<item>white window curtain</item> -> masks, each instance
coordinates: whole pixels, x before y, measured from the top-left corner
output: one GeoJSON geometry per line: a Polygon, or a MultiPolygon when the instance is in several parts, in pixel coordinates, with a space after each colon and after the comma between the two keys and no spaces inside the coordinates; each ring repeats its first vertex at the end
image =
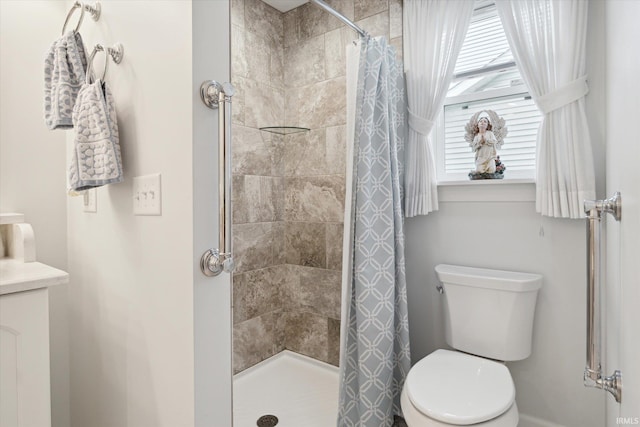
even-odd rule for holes
{"type": "Polygon", "coordinates": [[[404,56],[409,114],[409,132],[405,155],[406,162],[405,177],[405,217],[424,215],[438,209],[436,169],[433,150],[429,135],[440,112],[452,77],[456,61],[466,34],[474,7],[474,0],[404,0],[403,11],[404,36],[404,56]]]}
{"type": "Polygon", "coordinates": [[[545,116],[538,132],[537,151],[536,210],[545,216],[567,218],[580,218],[584,216],[582,206],[584,199],[595,199],[595,181],[592,149],[585,111],[585,96],[588,92],[585,54],[588,2],[584,0],[496,0],[496,4],[516,62],[535,102],[545,116]]]}

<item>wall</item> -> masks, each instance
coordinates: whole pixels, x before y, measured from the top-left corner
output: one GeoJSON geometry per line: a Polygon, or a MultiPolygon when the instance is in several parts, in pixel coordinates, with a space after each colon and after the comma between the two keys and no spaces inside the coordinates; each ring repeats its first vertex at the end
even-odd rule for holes
{"type": "MultiPolygon", "coordinates": [[[[66,171],[65,131],[49,131],[43,123],[43,69],[44,57],[52,42],[60,33],[67,9],[65,2],[2,0],[0,4],[0,102],[0,212],[19,212],[25,214],[25,221],[31,224],[35,233],[37,257],[39,261],[67,271],[66,171]]],[[[52,424],[56,427],[68,427],[70,422],[69,417],[68,308],[67,285],[50,288],[50,352],[52,424]]]]}
{"type": "MultiPolygon", "coordinates": [[[[604,424],[603,398],[600,392],[582,387],[582,374],[585,361],[586,254],[584,221],[553,219],[539,216],[535,211],[535,203],[531,201],[483,202],[441,201],[440,210],[423,217],[406,220],[406,260],[412,357],[415,362],[435,349],[445,346],[441,297],[436,290],[435,264],[444,263],[539,273],[545,277],[538,299],[534,329],[533,353],[529,359],[509,364],[516,386],[516,398],[522,417],[521,426],[561,425],[566,426],[600,426],[604,424]]],[[[604,189],[604,37],[603,2],[595,1],[591,3],[587,49],[590,92],[587,96],[587,109],[593,141],[599,197],[604,189]]],[[[450,197],[456,189],[439,187],[440,197],[450,197]]],[[[533,186],[520,195],[526,199],[533,191],[533,186]]]]}
{"type": "Polygon", "coordinates": [[[232,55],[232,82],[237,90],[234,98],[232,124],[233,218],[233,243],[236,266],[233,289],[234,355],[234,371],[240,371],[284,349],[284,339],[282,323],[282,302],[280,283],[284,281],[284,198],[282,150],[284,141],[281,136],[259,131],[259,127],[281,125],[284,114],[283,57],[283,18],[280,12],[258,0],[233,0],[232,7],[231,51],[232,55]]]}
{"type": "Polygon", "coordinates": [[[218,244],[219,234],[217,192],[218,184],[219,112],[206,107],[199,96],[201,84],[212,79],[222,82],[230,82],[230,1],[196,1],[192,4],[192,54],[193,64],[191,88],[193,110],[192,114],[193,134],[193,255],[191,268],[193,273],[194,362],[195,380],[195,427],[207,427],[213,425],[232,425],[232,357],[231,274],[225,273],[212,277],[207,277],[201,272],[200,257],[218,244]],[[211,25],[214,19],[217,25],[211,25]]]}
{"type": "MultiPolygon", "coordinates": [[[[223,319],[230,314],[229,296],[219,298],[220,312],[215,304],[205,313],[195,310],[194,299],[207,293],[202,302],[213,300],[223,283],[197,283],[204,280],[196,269],[203,243],[195,237],[216,241],[214,228],[199,228],[203,221],[213,224],[215,175],[215,130],[216,114],[202,106],[196,111],[197,88],[204,77],[193,65],[195,49],[211,63],[216,61],[224,71],[218,75],[206,73],[208,78],[228,79],[228,39],[209,38],[210,32],[202,33],[202,39],[195,43],[192,34],[200,35],[193,22],[227,31],[224,21],[218,26],[210,26],[210,18],[217,16],[200,3],[192,7],[192,2],[102,1],[102,17],[95,23],[85,19],[82,32],[86,44],[122,42],[126,53],[120,65],[110,65],[107,80],[115,97],[125,174],[125,182],[97,189],[98,211],[95,215],[82,212],[80,198],[68,199],[69,271],[71,275],[71,417],[73,426],[130,426],[140,427],[205,425],[206,411],[199,412],[195,392],[205,390],[209,395],[209,413],[222,405],[218,418],[225,424],[230,418],[230,364],[215,355],[229,352],[229,340],[219,340],[215,348],[208,342],[198,344],[197,322],[204,320],[211,325],[208,329],[219,326],[228,337],[230,324],[223,319]],[[162,216],[133,216],[133,176],[162,173],[162,216]],[[199,358],[198,380],[194,375],[196,350],[211,354],[206,367],[199,358]],[[202,383],[202,377],[218,373],[219,389],[202,383]],[[195,178],[210,182],[194,191],[195,178]],[[195,141],[196,134],[206,134],[209,138],[195,141]],[[220,46],[219,56],[210,55],[220,46]]],[[[228,16],[226,5],[219,15],[228,16]]]]}
{"type": "MultiPolygon", "coordinates": [[[[212,219],[216,209],[211,188],[215,188],[216,115],[201,104],[197,96],[200,83],[207,77],[229,81],[228,24],[210,25],[212,17],[230,15],[226,2],[196,2],[192,2],[102,1],[102,15],[97,23],[86,15],[80,31],[89,51],[95,42],[122,42],[126,51],[121,65],[110,64],[107,80],[116,100],[125,173],[125,182],[97,189],[98,213],[83,213],[82,198],[69,198],[66,193],[66,163],[73,132],[46,130],[42,117],[43,60],[46,50],[58,36],[72,2],[1,0],[0,96],[0,211],[22,211],[35,230],[39,260],[70,272],[70,286],[51,289],[51,348],[52,426],[124,426],[139,427],[211,425],[213,418],[225,426],[231,423],[230,286],[228,274],[214,279],[202,277],[198,268],[199,255],[217,239],[212,219]],[[157,172],[162,173],[163,216],[143,217],[132,215],[132,177],[157,172]],[[220,56],[211,55],[212,46],[220,56]]],[[[101,69],[104,57],[97,55],[96,68],[101,69]]],[[[69,22],[75,26],[77,10],[69,22]]]]}
{"type": "MultiPolygon", "coordinates": [[[[194,425],[194,361],[193,182],[192,118],[193,114],[192,51],[192,2],[102,1],[102,15],[97,23],[86,17],[80,31],[89,51],[97,41],[110,45],[119,41],[125,46],[122,64],[110,64],[106,78],[115,98],[125,176],[123,183],[97,188],[97,213],[83,213],[81,198],[68,198],[68,237],[71,308],[70,312],[71,418],[73,426],[177,427],[194,425]],[[133,176],[162,173],[162,216],[133,216],[133,176]]],[[[103,62],[95,62],[98,70],[103,62]]]]}
{"type": "Polygon", "coordinates": [[[607,393],[606,427],[640,423],[640,344],[637,327],[640,323],[640,312],[637,305],[640,300],[640,266],[637,261],[640,250],[640,170],[637,163],[640,158],[640,146],[636,143],[637,115],[640,110],[640,83],[637,77],[640,70],[640,56],[630,55],[625,44],[627,40],[636,40],[640,35],[637,19],[640,14],[640,2],[629,0],[606,1],[605,9],[606,29],[606,51],[607,95],[606,103],[607,169],[607,198],[617,191],[621,192],[622,208],[621,222],[615,221],[611,215],[605,215],[606,261],[606,278],[602,280],[604,299],[603,321],[606,328],[603,343],[603,375],[609,376],[616,370],[620,370],[622,377],[622,401],[620,405],[607,393]]]}
{"type": "MultiPolygon", "coordinates": [[[[342,237],[344,202],[346,93],[345,72],[345,46],[358,36],[334,17],[309,3],[283,14],[258,0],[237,0],[232,3],[232,74],[238,93],[233,115],[234,250],[238,267],[234,276],[234,370],[240,371],[284,349],[288,349],[337,365],[339,354],[342,237]],[[260,126],[304,126],[311,131],[289,135],[277,135],[259,131],[260,126]]],[[[341,0],[328,3],[372,34],[393,37],[392,44],[401,47],[401,10],[399,1],[370,3],[341,0]]]]}

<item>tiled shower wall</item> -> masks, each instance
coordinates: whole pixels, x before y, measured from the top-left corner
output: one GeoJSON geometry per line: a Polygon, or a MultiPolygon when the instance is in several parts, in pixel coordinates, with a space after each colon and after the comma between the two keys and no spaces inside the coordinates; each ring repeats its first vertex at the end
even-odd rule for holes
{"type": "MultiPolygon", "coordinates": [[[[234,371],[238,372],[285,349],[301,353],[337,366],[339,355],[342,238],[345,184],[345,124],[346,120],[345,47],[357,35],[334,17],[309,3],[283,14],[259,0],[232,0],[232,81],[237,88],[233,110],[233,193],[234,251],[237,267],[234,276],[234,371]],[[309,132],[294,135],[282,136],[260,131],[260,126],[307,126],[309,132]]],[[[373,35],[385,35],[401,51],[401,0],[336,0],[327,2],[373,35]]]]}

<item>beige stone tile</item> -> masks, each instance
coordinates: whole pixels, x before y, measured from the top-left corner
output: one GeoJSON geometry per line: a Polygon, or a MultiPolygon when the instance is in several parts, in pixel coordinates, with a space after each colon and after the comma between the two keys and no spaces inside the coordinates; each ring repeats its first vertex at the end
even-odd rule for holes
{"type": "Polygon", "coordinates": [[[391,40],[397,37],[402,37],[403,33],[403,11],[402,0],[389,0],[389,17],[390,23],[389,36],[391,40]]]}
{"type": "Polygon", "coordinates": [[[299,288],[294,297],[294,303],[297,303],[298,311],[310,312],[327,317],[340,318],[341,284],[341,272],[322,268],[300,267],[298,269],[300,277],[299,288]]]}
{"type": "Polygon", "coordinates": [[[272,86],[280,88],[284,88],[284,48],[279,48],[275,49],[271,48],[270,51],[270,77],[272,86]]]}
{"type": "Polygon", "coordinates": [[[295,175],[299,164],[302,160],[309,144],[309,132],[300,132],[302,133],[293,134],[285,136],[284,165],[284,176],[291,176],[295,175]]]}
{"type": "Polygon", "coordinates": [[[340,125],[326,128],[326,172],[329,174],[335,174],[344,175],[346,172],[346,125],[340,125]]]}
{"type": "Polygon", "coordinates": [[[289,88],[285,90],[284,99],[285,97],[285,118],[284,123],[288,126],[299,126],[299,93],[301,89],[298,88],[292,89],[289,88]]]}
{"type": "Polygon", "coordinates": [[[245,175],[232,175],[232,224],[240,224],[249,222],[249,209],[245,195],[244,188],[245,175]]]}
{"type": "Polygon", "coordinates": [[[274,207],[274,217],[276,222],[283,223],[285,216],[285,197],[284,184],[285,180],[284,177],[273,177],[273,186],[271,196],[272,200],[271,202],[274,207]]]}
{"type": "Polygon", "coordinates": [[[299,177],[285,177],[285,221],[332,222],[342,222],[344,213],[344,198],[345,188],[344,177],[336,175],[327,176],[299,177]]]}
{"type": "Polygon", "coordinates": [[[272,265],[278,265],[285,264],[286,260],[285,241],[285,237],[286,225],[284,221],[273,223],[272,238],[271,244],[272,252],[272,265]]]}
{"type": "Polygon", "coordinates": [[[256,175],[269,176],[274,175],[274,158],[277,154],[278,147],[272,140],[270,136],[265,134],[257,129],[240,125],[232,125],[232,173],[235,175],[256,175]]]}
{"type": "Polygon", "coordinates": [[[403,62],[403,39],[402,37],[398,37],[391,40],[390,41],[390,45],[394,47],[396,51],[396,58],[401,62],[403,62]]]}
{"type": "Polygon", "coordinates": [[[340,21],[328,13],[309,3],[299,6],[300,11],[296,22],[297,28],[297,32],[299,40],[305,40],[309,38],[318,36],[334,29],[338,28],[342,25],[340,21]]]}
{"type": "Polygon", "coordinates": [[[299,121],[300,125],[312,129],[331,126],[341,125],[346,123],[346,80],[344,76],[303,87],[298,93],[299,121]]]}
{"type": "Polygon", "coordinates": [[[233,176],[232,195],[233,219],[235,224],[254,222],[274,222],[283,220],[284,190],[284,179],[281,177],[273,177],[249,175],[233,176]]]}
{"type": "Polygon", "coordinates": [[[357,21],[356,24],[368,32],[373,37],[379,36],[383,36],[389,39],[389,30],[390,26],[389,21],[389,16],[388,9],[382,12],[357,21]]]}
{"type": "Polygon", "coordinates": [[[247,65],[247,72],[246,77],[257,82],[267,84],[271,83],[271,50],[269,42],[265,38],[265,36],[246,31],[245,36],[245,54],[247,65]]]}
{"type": "Polygon", "coordinates": [[[244,28],[244,6],[245,0],[231,0],[231,23],[240,27],[244,28]]]}
{"type": "Polygon", "coordinates": [[[284,102],[283,91],[270,86],[246,79],[245,81],[244,116],[244,122],[246,126],[257,128],[268,126],[278,126],[282,125],[282,119],[284,116],[284,102]]]}
{"type": "Polygon", "coordinates": [[[286,259],[286,263],[304,266],[325,268],[326,264],[326,229],[324,223],[294,222],[288,222],[286,225],[285,237],[286,259]]]}
{"type": "MultiPolygon", "coordinates": [[[[311,37],[317,36],[345,25],[340,20],[329,13],[314,5],[307,3],[298,8],[297,26],[299,41],[311,37]]],[[[326,0],[326,3],[339,12],[344,16],[353,21],[354,19],[354,0],[326,0]]]]}
{"type": "Polygon", "coordinates": [[[326,136],[326,130],[322,128],[308,132],[300,133],[288,136],[285,142],[285,166],[284,170],[285,176],[298,176],[325,175],[330,174],[327,167],[326,136]]]}
{"type": "Polygon", "coordinates": [[[284,335],[285,327],[283,314],[276,311],[242,322],[234,326],[233,335],[234,342],[233,349],[233,353],[234,373],[237,373],[256,364],[281,351],[284,349],[284,335]]]}
{"type": "Polygon", "coordinates": [[[285,13],[283,17],[284,21],[284,47],[287,48],[293,46],[299,42],[298,26],[299,15],[301,7],[299,7],[289,11],[285,13]]]}
{"type": "Polygon", "coordinates": [[[245,119],[244,107],[245,91],[245,78],[236,74],[232,73],[231,78],[232,83],[235,89],[235,92],[232,98],[232,125],[244,125],[245,119]]]}
{"type": "Polygon", "coordinates": [[[327,79],[333,78],[346,75],[346,49],[357,37],[356,33],[348,27],[344,26],[325,34],[325,59],[326,75],[327,79]]]}
{"type": "Polygon", "coordinates": [[[339,12],[344,16],[352,21],[355,20],[354,4],[354,0],[326,0],[326,3],[330,5],[333,9],[339,12]]]}
{"type": "Polygon", "coordinates": [[[246,77],[248,68],[247,58],[245,46],[245,33],[244,29],[236,25],[232,25],[231,32],[231,73],[232,77],[246,77]]]}
{"type": "Polygon", "coordinates": [[[269,223],[257,223],[233,224],[233,236],[234,258],[237,273],[269,267],[283,263],[284,237],[284,226],[282,223],[273,222],[269,223]]]}
{"type": "Polygon", "coordinates": [[[360,20],[368,17],[388,10],[389,8],[388,0],[355,0],[354,6],[355,20],[360,20]]]}
{"type": "Polygon", "coordinates": [[[281,306],[285,312],[295,311],[298,307],[297,300],[297,294],[299,289],[300,275],[298,271],[299,266],[286,264],[280,266],[278,271],[280,275],[280,288],[281,306]]]}
{"type": "Polygon", "coordinates": [[[339,319],[328,318],[328,358],[327,362],[335,366],[339,366],[340,350],[340,330],[341,328],[339,319]]]}
{"type": "Polygon", "coordinates": [[[284,79],[288,88],[299,87],[322,81],[326,78],[324,57],[325,53],[324,35],[320,35],[302,41],[284,49],[284,55],[287,59],[286,67],[284,69],[284,79]]]}
{"type": "Polygon", "coordinates": [[[271,175],[280,177],[284,176],[285,145],[285,136],[261,131],[262,137],[266,139],[268,136],[270,139],[269,148],[270,148],[272,167],[272,171],[271,175]]]}
{"type": "Polygon", "coordinates": [[[282,13],[260,0],[245,0],[245,28],[249,31],[266,37],[271,44],[277,46],[283,46],[284,24],[282,13]]]}
{"type": "Polygon", "coordinates": [[[233,319],[235,325],[246,320],[263,315],[270,312],[283,309],[281,294],[281,279],[283,275],[280,271],[285,266],[276,266],[263,269],[234,274],[233,281],[233,319]]]}
{"type": "Polygon", "coordinates": [[[286,349],[323,361],[326,361],[328,357],[328,335],[327,318],[309,313],[297,312],[290,312],[285,314],[286,319],[285,334],[285,345],[286,349]]]}
{"type": "Polygon", "coordinates": [[[327,268],[332,270],[341,271],[342,267],[343,245],[343,241],[344,223],[326,223],[326,246],[327,268]]]}

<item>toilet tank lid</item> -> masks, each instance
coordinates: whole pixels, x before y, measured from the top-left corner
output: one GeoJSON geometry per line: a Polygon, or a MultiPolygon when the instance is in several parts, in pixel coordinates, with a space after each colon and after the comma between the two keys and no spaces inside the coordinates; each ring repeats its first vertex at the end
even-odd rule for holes
{"type": "Polygon", "coordinates": [[[443,264],[438,264],[435,269],[439,279],[442,283],[446,283],[516,292],[528,292],[535,291],[541,288],[542,284],[542,276],[538,274],[489,269],[443,264]]]}

